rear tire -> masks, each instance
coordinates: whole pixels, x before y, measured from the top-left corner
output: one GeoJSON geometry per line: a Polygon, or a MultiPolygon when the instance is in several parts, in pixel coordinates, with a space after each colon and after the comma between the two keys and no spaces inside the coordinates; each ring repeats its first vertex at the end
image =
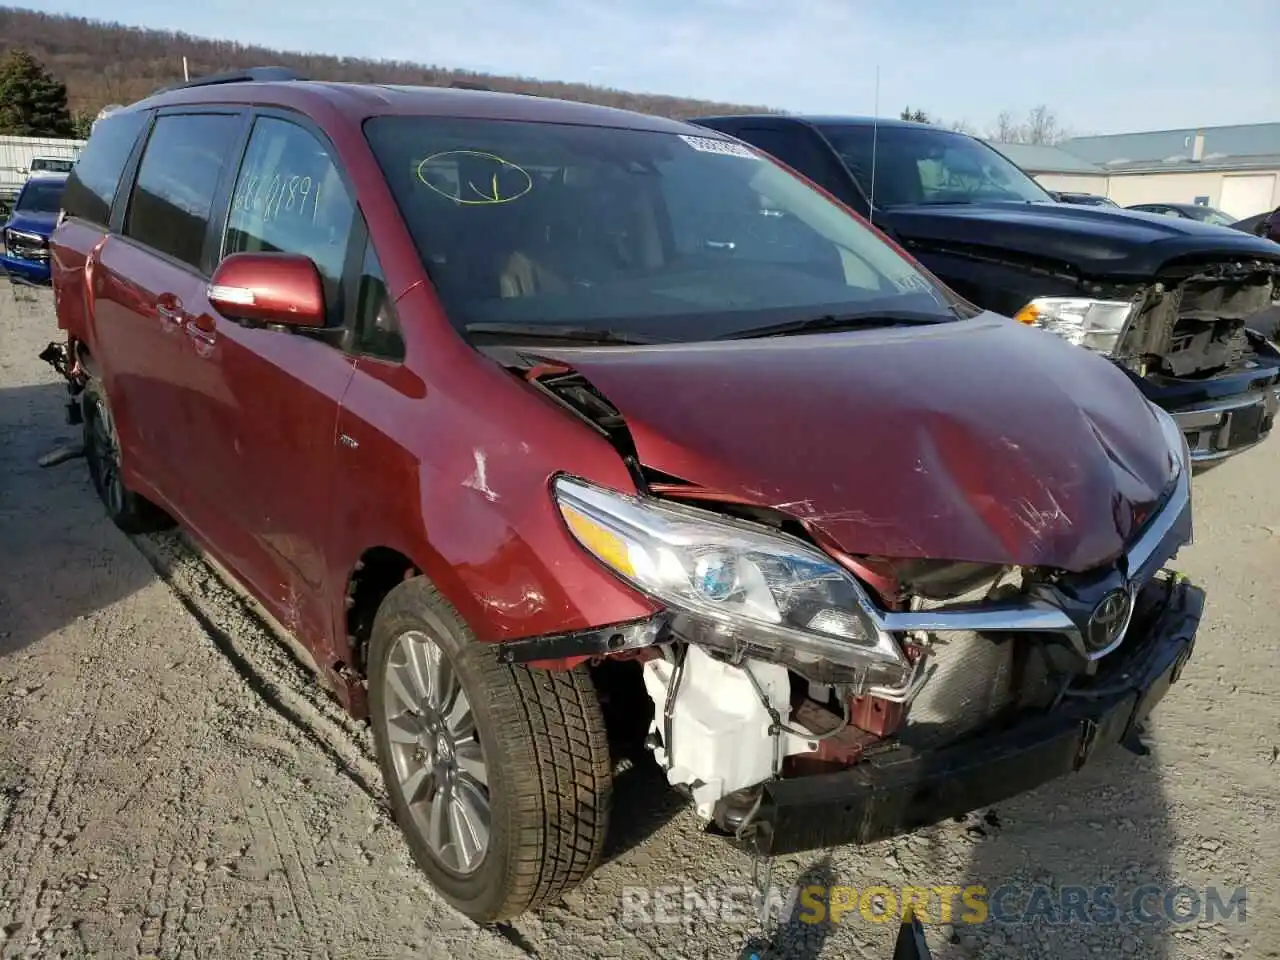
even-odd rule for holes
{"type": "Polygon", "coordinates": [[[480,924],[505,919],[554,903],[589,876],[601,859],[609,819],[612,779],[608,739],[599,700],[586,667],[560,672],[499,664],[492,648],[477,642],[450,604],[421,576],[397,586],[387,595],[376,616],[369,648],[369,704],[378,757],[395,815],[416,862],[450,905],[480,924]],[[455,840],[442,842],[446,818],[455,840]],[[414,764],[429,771],[425,785],[414,764]],[[417,713],[406,701],[418,701],[417,713]]]}
{"type": "Polygon", "coordinates": [[[161,509],[127,487],[122,475],[119,441],[106,392],[99,381],[90,379],[83,392],[83,422],[85,454],[91,479],[95,489],[113,523],[126,533],[135,534],[151,532],[173,526],[173,521],[161,509]]]}

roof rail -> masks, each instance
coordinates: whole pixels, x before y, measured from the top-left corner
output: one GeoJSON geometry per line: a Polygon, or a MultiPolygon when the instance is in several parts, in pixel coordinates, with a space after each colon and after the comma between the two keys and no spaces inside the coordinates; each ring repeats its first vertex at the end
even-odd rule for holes
{"type": "Polygon", "coordinates": [[[184,89],[220,84],[244,82],[271,82],[294,81],[305,79],[291,69],[280,66],[263,66],[196,77],[187,81],[166,86],[156,90],[154,95],[184,89]]]}
{"type": "Polygon", "coordinates": [[[487,85],[475,81],[459,80],[454,80],[449,84],[449,88],[479,91],[487,91],[492,92],[492,88],[487,85]]]}

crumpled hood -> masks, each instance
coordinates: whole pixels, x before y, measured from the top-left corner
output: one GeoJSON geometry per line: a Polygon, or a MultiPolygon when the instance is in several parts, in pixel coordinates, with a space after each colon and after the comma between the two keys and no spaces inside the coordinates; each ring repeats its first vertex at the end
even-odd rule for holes
{"type": "Polygon", "coordinates": [[[24,211],[15,211],[7,222],[3,224],[3,228],[18,230],[39,235],[48,240],[56,226],[57,213],[36,213],[24,211]]]}
{"type": "Polygon", "coordinates": [[[1121,369],[1084,349],[992,314],[936,326],[662,346],[538,349],[537,353],[571,366],[590,381],[623,415],[643,465],[736,498],[790,514],[850,554],[1048,566],[1081,572],[1117,558],[1168,482],[1171,455],[1153,411],[1121,369]]]}
{"type": "Polygon", "coordinates": [[[1139,211],[1056,203],[988,203],[980,204],[901,206],[887,211],[884,218],[901,239],[929,247],[980,248],[993,253],[1002,250],[1068,265],[1083,275],[1091,277],[1149,279],[1168,262],[1184,258],[1242,257],[1280,263],[1280,247],[1271,242],[1230,228],[1139,211]]]}

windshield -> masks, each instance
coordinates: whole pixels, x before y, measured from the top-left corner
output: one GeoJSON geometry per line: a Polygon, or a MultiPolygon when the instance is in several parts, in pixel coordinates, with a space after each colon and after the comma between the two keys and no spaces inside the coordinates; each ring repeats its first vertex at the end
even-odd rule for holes
{"type": "Polygon", "coordinates": [[[1237,221],[1220,211],[1213,208],[1200,206],[1187,207],[1188,214],[1193,218],[1210,224],[1228,226],[1232,225],[1237,221]]]}
{"type": "Polygon", "coordinates": [[[40,182],[29,181],[23,189],[15,205],[15,210],[30,213],[58,213],[65,182],[60,181],[40,182]]]}
{"type": "Polygon", "coordinates": [[[952,320],[955,298],[845,210],[747,147],[711,137],[577,125],[447,118],[383,117],[366,122],[366,135],[388,181],[425,266],[455,326],[482,323],[591,327],[659,339],[702,340],[817,315],[856,315],[892,309],[952,320]]]}
{"type": "Polygon", "coordinates": [[[73,167],[74,161],[67,159],[45,158],[37,158],[32,161],[31,170],[34,172],[39,171],[63,173],[70,173],[73,167]]]}
{"type": "Polygon", "coordinates": [[[1019,168],[989,146],[969,136],[940,129],[889,125],[883,127],[827,125],[820,128],[860,185],[878,207],[888,208],[907,205],[998,201],[1051,202],[1053,198],[1019,168]],[[873,167],[876,181],[871,184],[873,167]]]}

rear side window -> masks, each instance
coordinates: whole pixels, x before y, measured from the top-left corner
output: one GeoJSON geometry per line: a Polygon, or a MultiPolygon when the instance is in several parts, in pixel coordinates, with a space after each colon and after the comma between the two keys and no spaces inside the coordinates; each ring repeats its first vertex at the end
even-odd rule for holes
{"type": "Polygon", "coordinates": [[[148,119],[147,111],[133,111],[109,116],[99,121],[70,174],[64,193],[63,206],[67,214],[103,226],[108,225],[113,200],[122,173],[139,134],[148,119]]]}
{"type": "Polygon", "coordinates": [[[192,114],[164,116],[157,119],[145,148],[124,224],[124,235],[191,266],[199,267],[209,216],[217,189],[233,145],[239,118],[232,115],[192,114]]]}
{"type": "Polygon", "coordinates": [[[224,256],[242,252],[281,252],[304,255],[314,262],[322,279],[331,322],[340,322],[342,301],[341,283],[356,207],[327,148],[310,132],[296,124],[267,116],[256,121],[234,190],[223,249],[224,256]]]}

